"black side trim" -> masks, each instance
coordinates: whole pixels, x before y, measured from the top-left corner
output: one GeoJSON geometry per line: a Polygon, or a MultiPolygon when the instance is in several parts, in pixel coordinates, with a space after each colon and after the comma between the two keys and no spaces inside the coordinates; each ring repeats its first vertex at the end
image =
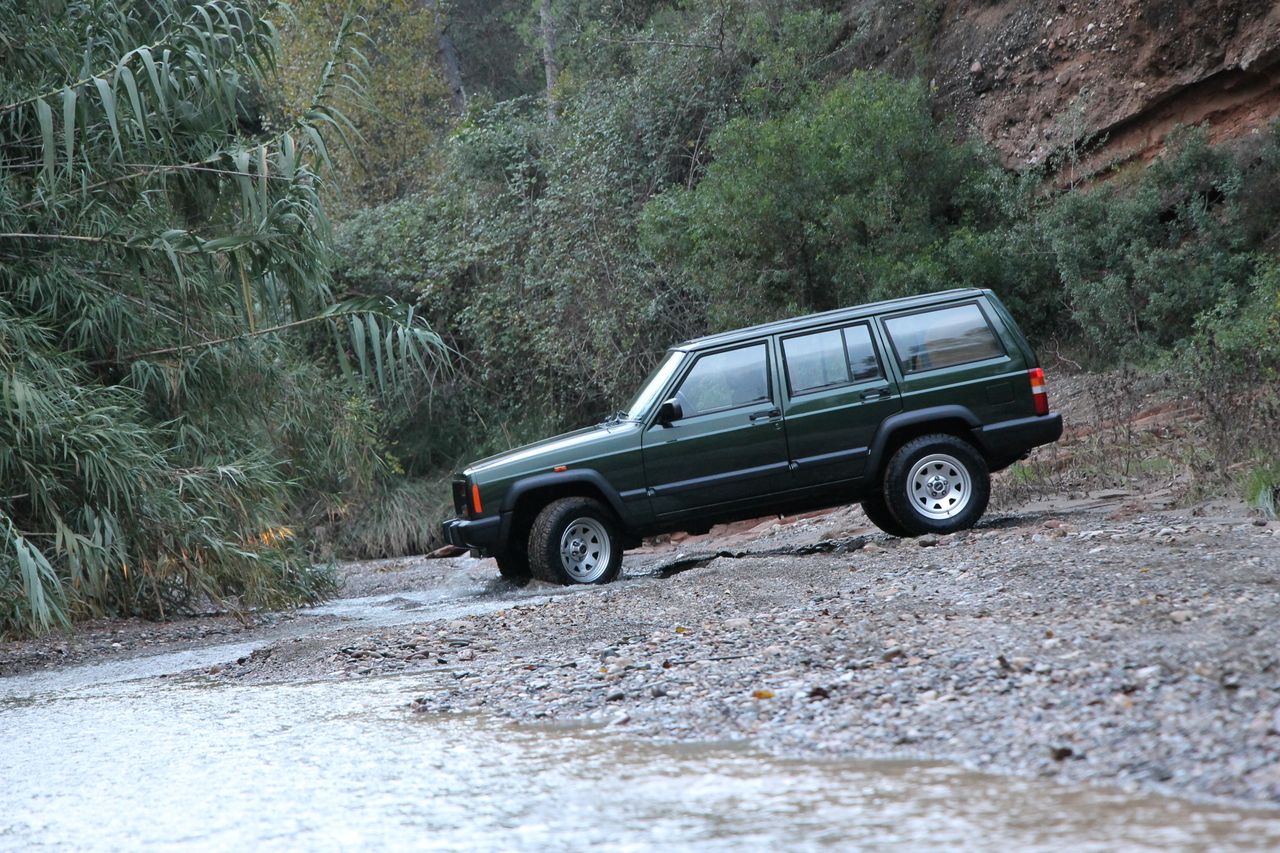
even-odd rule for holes
{"type": "Polygon", "coordinates": [[[801,458],[794,461],[799,468],[815,465],[826,464],[837,462],[849,461],[867,456],[870,448],[861,447],[801,458]]]}
{"type": "Polygon", "coordinates": [[[716,484],[726,483],[754,478],[789,467],[787,462],[778,462],[750,468],[740,469],[735,471],[657,485],[653,487],[654,493],[658,495],[668,495],[716,484]]]}
{"type": "Polygon", "coordinates": [[[620,498],[624,503],[645,499],[647,496],[647,488],[639,488],[618,493],[620,498]]]}

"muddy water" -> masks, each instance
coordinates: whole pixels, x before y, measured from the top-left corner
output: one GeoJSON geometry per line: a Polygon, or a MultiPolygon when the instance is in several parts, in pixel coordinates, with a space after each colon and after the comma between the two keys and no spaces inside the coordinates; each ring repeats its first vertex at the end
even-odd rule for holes
{"type": "Polygon", "coordinates": [[[666,746],[633,743],[618,729],[519,728],[479,717],[427,718],[404,709],[423,687],[412,677],[265,686],[231,686],[194,679],[112,680],[107,676],[49,690],[11,678],[0,704],[0,847],[8,849],[467,849],[744,850],[843,848],[1073,850],[1280,849],[1280,814],[1198,806],[1179,801],[970,774],[948,765],[784,761],[738,745],[666,746]]]}

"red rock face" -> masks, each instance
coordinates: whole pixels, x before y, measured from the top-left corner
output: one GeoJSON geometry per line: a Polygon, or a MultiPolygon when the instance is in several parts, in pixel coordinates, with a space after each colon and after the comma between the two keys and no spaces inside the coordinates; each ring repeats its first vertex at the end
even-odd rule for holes
{"type": "Polygon", "coordinates": [[[1009,166],[1039,165],[1065,149],[1076,149],[1079,169],[1092,174],[1110,165],[1156,156],[1172,128],[1207,123],[1214,141],[1241,136],[1280,117],[1280,0],[1077,0],[1073,2],[944,0],[934,2],[855,2],[847,11],[858,42],[852,58],[859,67],[881,67],[897,73],[924,72],[931,80],[939,110],[995,147],[1009,166]]]}

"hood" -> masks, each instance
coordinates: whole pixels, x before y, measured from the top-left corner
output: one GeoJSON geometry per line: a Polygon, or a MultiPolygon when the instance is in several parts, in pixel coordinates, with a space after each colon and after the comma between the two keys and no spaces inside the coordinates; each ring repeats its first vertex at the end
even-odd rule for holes
{"type": "Polygon", "coordinates": [[[607,424],[599,424],[545,439],[479,460],[468,465],[462,473],[468,477],[484,473],[509,464],[523,464],[531,462],[540,457],[546,457],[549,465],[570,464],[592,456],[591,446],[605,441],[622,433],[639,429],[639,423],[624,421],[607,424]]]}

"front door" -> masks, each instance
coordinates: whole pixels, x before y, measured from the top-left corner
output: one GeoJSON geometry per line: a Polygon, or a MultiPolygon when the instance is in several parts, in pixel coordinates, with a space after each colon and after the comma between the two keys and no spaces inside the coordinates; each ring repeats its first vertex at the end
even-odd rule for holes
{"type": "Polygon", "coordinates": [[[674,392],[684,416],[668,425],[652,424],[645,432],[643,448],[644,463],[654,514],[660,519],[688,514],[693,517],[737,510],[765,502],[791,486],[783,421],[775,394],[768,344],[761,342],[699,354],[674,392]]]}

